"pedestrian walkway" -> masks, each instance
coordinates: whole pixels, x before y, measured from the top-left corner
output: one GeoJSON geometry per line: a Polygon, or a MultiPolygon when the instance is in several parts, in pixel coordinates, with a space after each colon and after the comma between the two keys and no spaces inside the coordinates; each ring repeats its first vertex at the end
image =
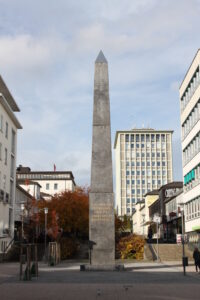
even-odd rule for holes
{"type": "Polygon", "coordinates": [[[37,299],[46,300],[50,300],[65,299],[69,300],[98,299],[108,300],[124,299],[128,300],[133,298],[139,300],[151,300],[160,299],[173,300],[177,299],[188,300],[198,300],[200,293],[200,275],[195,273],[195,269],[193,265],[187,266],[187,275],[183,276],[181,263],[173,262],[149,262],[117,261],[117,264],[124,263],[125,267],[125,271],[117,272],[80,272],[80,264],[84,262],[72,261],[65,261],[54,267],[47,266],[43,263],[39,263],[39,278],[33,278],[30,282],[19,281],[19,264],[15,263],[5,264],[0,264],[0,283],[1,289],[0,300],[21,300],[26,299],[33,300],[37,299]]]}

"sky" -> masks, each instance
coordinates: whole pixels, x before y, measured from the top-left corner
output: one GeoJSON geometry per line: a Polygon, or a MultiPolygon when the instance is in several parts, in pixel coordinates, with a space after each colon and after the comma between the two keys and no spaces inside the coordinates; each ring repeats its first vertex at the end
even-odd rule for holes
{"type": "MultiPolygon", "coordinates": [[[[28,166],[33,170],[53,170],[54,163],[58,171],[69,170],[73,172],[77,185],[90,185],[91,156],[94,62],[101,48],[108,61],[110,89],[112,145],[113,144],[116,130],[127,130],[133,128],[150,127],[156,129],[167,129],[174,130],[173,137],[173,154],[174,180],[182,180],[180,112],[179,99],[179,87],[192,60],[200,45],[199,25],[200,5],[200,0],[136,0],[132,1],[128,0],[72,0],[0,0],[0,72],[21,110],[17,115],[23,127],[18,134],[18,151],[17,164],[28,166]]],[[[113,166],[115,169],[115,158],[113,149],[113,166]]]]}

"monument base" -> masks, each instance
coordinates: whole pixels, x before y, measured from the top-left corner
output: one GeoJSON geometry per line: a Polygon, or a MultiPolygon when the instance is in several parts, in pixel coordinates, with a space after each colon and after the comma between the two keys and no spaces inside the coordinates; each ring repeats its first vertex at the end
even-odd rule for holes
{"type": "Polygon", "coordinates": [[[120,264],[121,265],[80,265],[80,271],[123,271],[125,270],[124,265],[120,264]]]}

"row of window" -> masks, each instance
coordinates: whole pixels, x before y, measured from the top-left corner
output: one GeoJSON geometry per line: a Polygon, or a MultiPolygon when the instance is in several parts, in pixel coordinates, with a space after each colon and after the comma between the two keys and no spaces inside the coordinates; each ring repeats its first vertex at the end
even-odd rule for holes
{"type": "Polygon", "coordinates": [[[8,153],[8,151],[6,147],[4,150],[4,158],[3,155],[2,151],[3,153],[2,147],[3,149],[2,144],[1,142],[0,144],[0,160],[4,160],[4,164],[7,165],[8,153]]]}
{"type": "Polygon", "coordinates": [[[164,169],[161,173],[161,170],[152,170],[152,172],[149,168],[149,170],[142,170],[140,173],[140,170],[135,171],[133,170],[129,171],[128,169],[126,172],[126,176],[131,176],[129,175],[135,176],[133,175],[141,176],[139,175],[145,176],[145,174],[148,176],[156,176],[156,173],[158,177],[159,176],[162,174],[164,177],[167,173],[166,169],[165,171],[164,169]]]}
{"type": "Polygon", "coordinates": [[[182,126],[182,138],[184,139],[188,134],[200,118],[200,99],[198,102],[190,113],[186,120],[185,121],[182,126]]]}
{"type": "Polygon", "coordinates": [[[199,184],[200,180],[200,164],[198,164],[198,165],[184,176],[184,190],[185,192],[190,190],[198,184],[199,184]]]}
{"type": "Polygon", "coordinates": [[[153,143],[148,142],[147,143],[143,144],[145,143],[140,143],[142,144],[138,143],[135,144],[131,143],[132,144],[127,143],[125,144],[126,150],[132,149],[136,148],[137,149],[141,149],[139,148],[146,149],[154,148],[161,149],[159,148],[165,149],[166,147],[166,143],[162,142],[160,145],[160,143],[156,143],[152,142],[153,143]]]}
{"type": "Polygon", "coordinates": [[[165,142],[165,134],[126,134],[125,137],[126,142],[135,142],[133,141],[140,142],[148,142],[152,141],[152,142],[156,141],[158,142],[160,141],[165,142]]]}
{"type": "Polygon", "coordinates": [[[164,167],[166,166],[166,162],[164,161],[160,162],[160,161],[155,162],[155,161],[150,162],[150,161],[145,162],[145,161],[140,162],[140,161],[135,162],[137,163],[134,162],[132,162],[136,164],[132,164],[131,162],[131,166],[129,162],[126,162],[126,167],[134,166],[141,167],[139,166],[146,167],[144,166],[150,167],[150,166],[154,167],[158,166],[157,167],[163,166],[164,167]]]}
{"type": "MultiPolygon", "coordinates": [[[[159,153],[161,152],[154,153],[156,152],[152,152],[150,156],[150,152],[144,153],[146,152],[131,152],[131,154],[132,158],[136,158],[134,157],[141,158],[139,157],[145,158],[145,153],[146,155],[146,157],[149,158],[151,157],[153,159],[157,158],[160,159],[160,158],[165,159],[166,155],[165,152],[159,153]]],[[[126,153],[126,157],[127,155],[129,153],[126,153]]],[[[129,157],[130,159],[130,154],[128,155],[129,157]]]]}
{"type": "Polygon", "coordinates": [[[181,111],[183,111],[193,95],[199,85],[200,81],[200,78],[199,67],[198,67],[195,72],[185,91],[181,99],[181,111]]]}
{"type": "MultiPolygon", "coordinates": [[[[50,188],[50,184],[48,183],[46,183],[46,190],[49,190],[50,188]]],[[[56,183],[54,183],[54,190],[57,190],[58,188],[58,184],[56,183]]]]}
{"type": "Polygon", "coordinates": [[[200,132],[198,132],[198,133],[191,141],[183,151],[183,165],[184,165],[190,161],[195,155],[199,153],[200,149],[200,132]]]}
{"type": "MultiPolygon", "coordinates": [[[[145,179],[139,180],[141,179],[133,180],[133,178],[130,182],[130,180],[126,180],[126,184],[129,186],[130,184],[135,185],[135,184],[140,185],[140,183],[143,185],[147,184],[146,183],[146,180],[145,179]]],[[[154,179],[152,181],[153,186],[155,184],[156,184],[157,181],[154,179]]],[[[158,184],[161,184],[161,180],[159,178],[158,180],[158,184]]],[[[151,183],[151,179],[150,178],[147,182],[150,183],[151,183]]]]}
{"type": "Polygon", "coordinates": [[[70,178],[70,174],[22,174],[18,173],[17,176],[18,179],[31,179],[29,180],[33,179],[42,180],[49,179],[53,180],[60,179],[68,179],[70,178]]]}
{"type": "Polygon", "coordinates": [[[198,217],[200,217],[200,196],[197,197],[189,202],[185,205],[185,209],[186,221],[188,221],[194,219],[198,217]]]}

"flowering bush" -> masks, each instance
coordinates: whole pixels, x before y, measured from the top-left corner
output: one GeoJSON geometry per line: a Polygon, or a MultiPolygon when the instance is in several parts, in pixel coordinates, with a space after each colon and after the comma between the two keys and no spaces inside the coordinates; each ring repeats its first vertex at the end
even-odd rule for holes
{"type": "Polygon", "coordinates": [[[131,234],[131,235],[125,237],[121,237],[119,241],[116,246],[116,249],[121,259],[143,259],[144,247],[144,241],[143,237],[140,236],[135,234],[131,234]]]}

